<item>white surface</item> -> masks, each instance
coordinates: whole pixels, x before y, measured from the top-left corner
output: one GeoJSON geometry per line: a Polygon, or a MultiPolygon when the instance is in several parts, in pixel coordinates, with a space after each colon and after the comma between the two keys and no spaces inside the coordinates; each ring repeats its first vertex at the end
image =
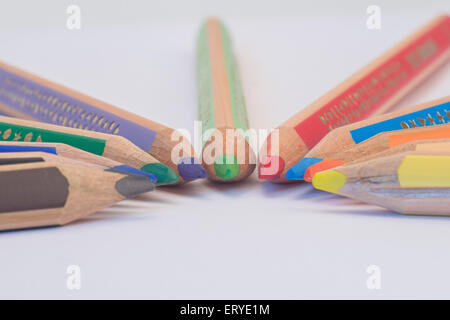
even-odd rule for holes
{"type": "MultiPolygon", "coordinates": [[[[199,181],[180,188],[162,189],[119,204],[66,227],[4,233],[0,234],[0,298],[256,298],[449,298],[449,268],[450,218],[400,216],[381,209],[313,190],[309,184],[282,186],[259,182],[254,176],[244,183],[226,186],[199,181]],[[66,267],[73,264],[81,266],[81,291],[66,289],[66,267]],[[366,268],[373,263],[381,267],[382,290],[368,290],[366,268]]],[[[34,8],[36,14],[25,19],[20,13],[20,6],[0,5],[1,60],[173,127],[192,129],[196,114],[196,95],[194,79],[194,38],[201,18],[209,12],[221,15],[231,31],[241,71],[251,125],[256,128],[273,128],[330,89],[438,13],[450,9],[445,1],[428,2],[426,7],[409,2],[392,7],[382,2],[382,30],[370,31],[365,26],[367,4],[348,3],[335,10],[320,10],[320,3],[311,9],[305,2],[296,8],[293,2],[284,1],[283,10],[276,4],[264,4],[261,12],[251,10],[257,2],[231,12],[226,4],[216,7],[197,0],[184,14],[155,2],[155,11],[149,10],[147,24],[141,2],[134,2],[107,10],[78,1],[82,9],[82,29],[78,32],[65,30],[65,4],[58,7],[48,4],[34,8]],[[44,19],[36,19],[42,11],[52,12],[44,19]]],[[[449,64],[401,102],[400,108],[450,94],[450,68],[449,64]]]]}

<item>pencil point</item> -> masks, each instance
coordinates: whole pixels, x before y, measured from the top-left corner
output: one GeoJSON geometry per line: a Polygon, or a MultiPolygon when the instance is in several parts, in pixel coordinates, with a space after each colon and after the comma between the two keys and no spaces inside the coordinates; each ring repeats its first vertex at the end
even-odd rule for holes
{"type": "Polygon", "coordinates": [[[214,169],[217,176],[223,179],[232,179],[238,176],[240,172],[240,164],[238,164],[237,159],[234,155],[230,155],[224,154],[226,155],[220,155],[216,157],[214,164],[214,169]]]}
{"type": "Polygon", "coordinates": [[[186,180],[190,180],[206,178],[208,177],[208,175],[205,169],[201,166],[196,158],[190,157],[192,158],[182,158],[179,163],[177,167],[180,174],[182,178],[186,180]]]}
{"type": "Polygon", "coordinates": [[[172,169],[165,165],[161,163],[152,163],[146,165],[141,168],[141,170],[154,174],[156,176],[157,180],[156,186],[173,184],[177,182],[178,182],[179,178],[178,176],[172,169]]]}
{"type": "Polygon", "coordinates": [[[117,181],[115,187],[117,191],[122,195],[127,198],[133,197],[139,194],[147,192],[153,190],[155,185],[146,177],[142,175],[129,175],[117,181]]]}
{"type": "Polygon", "coordinates": [[[286,174],[286,178],[290,180],[303,180],[306,170],[311,166],[323,160],[321,158],[305,157],[298,162],[288,170],[286,174]]]}
{"type": "Polygon", "coordinates": [[[308,182],[311,182],[315,174],[319,172],[331,169],[342,165],[346,163],[345,162],[341,160],[331,159],[326,159],[309,167],[306,171],[304,175],[304,180],[308,182]]]}
{"type": "Polygon", "coordinates": [[[313,186],[317,189],[337,194],[341,187],[343,187],[346,183],[346,179],[345,175],[340,172],[336,170],[328,170],[317,173],[312,180],[313,186]]]}
{"type": "Polygon", "coordinates": [[[119,165],[121,166],[116,166],[109,169],[106,171],[110,171],[117,172],[131,174],[137,174],[145,176],[147,176],[151,182],[155,183],[157,182],[157,178],[154,174],[125,165],[119,165]]]}
{"type": "Polygon", "coordinates": [[[285,166],[285,162],[284,161],[281,157],[277,156],[267,156],[265,157],[264,157],[260,160],[258,173],[259,179],[266,180],[272,178],[278,177],[281,173],[283,170],[285,166]]]}

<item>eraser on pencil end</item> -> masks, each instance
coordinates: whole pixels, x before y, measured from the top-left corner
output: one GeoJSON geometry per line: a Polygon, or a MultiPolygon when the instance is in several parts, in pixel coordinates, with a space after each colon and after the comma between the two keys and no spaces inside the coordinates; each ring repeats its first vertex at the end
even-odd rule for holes
{"type": "Polygon", "coordinates": [[[307,169],[304,175],[304,180],[308,182],[311,182],[315,174],[327,170],[343,165],[345,162],[341,160],[331,159],[326,159],[311,166],[307,169]]]}
{"type": "Polygon", "coordinates": [[[179,173],[183,179],[189,181],[191,180],[207,178],[208,174],[204,168],[202,167],[197,159],[193,157],[185,157],[187,158],[182,158],[179,162],[177,166],[179,173]]]}
{"type": "Polygon", "coordinates": [[[322,161],[322,158],[313,158],[305,157],[298,162],[288,170],[286,174],[286,178],[289,180],[304,180],[304,176],[306,172],[309,167],[318,163],[322,161]]]}
{"type": "Polygon", "coordinates": [[[323,171],[318,173],[313,177],[312,182],[313,185],[316,189],[328,192],[337,194],[342,187],[346,184],[346,179],[345,175],[336,170],[329,170],[323,171]]]}
{"type": "Polygon", "coordinates": [[[280,175],[283,170],[285,166],[285,162],[284,161],[281,157],[277,156],[266,156],[261,159],[259,163],[258,171],[258,175],[259,179],[266,180],[280,176],[280,175]]]}

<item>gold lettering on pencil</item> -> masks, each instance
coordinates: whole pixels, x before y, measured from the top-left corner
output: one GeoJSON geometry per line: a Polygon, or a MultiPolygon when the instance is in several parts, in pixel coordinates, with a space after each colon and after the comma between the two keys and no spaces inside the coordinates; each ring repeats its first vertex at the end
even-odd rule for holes
{"type": "Polygon", "coordinates": [[[113,128],[115,124],[115,121],[112,121],[109,126],[108,130],[111,131],[112,131],[113,128]]]}
{"type": "Polygon", "coordinates": [[[416,128],[417,126],[416,122],[414,121],[416,120],[411,120],[409,121],[411,125],[411,128],[416,128]]]}
{"type": "Polygon", "coordinates": [[[86,117],[86,121],[89,121],[91,119],[92,115],[91,113],[88,113],[86,117]]]}
{"type": "Polygon", "coordinates": [[[400,124],[403,129],[408,129],[409,127],[409,126],[406,122],[402,121],[400,124]]]}
{"type": "Polygon", "coordinates": [[[24,138],[25,143],[26,142],[28,142],[32,141],[33,134],[34,133],[30,132],[26,134],[24,138]]]}
{"type": "Polygon", "coordinates": [[[435,120],[434,119],[429,113],[427,119],[429,120],[429,124],[432,125],[434,125],[435,120]]]}
{"type": "Polygon", "coordinates": [[[97,122],[98,118],[98,117],[99,116],[95,115],[92,121],[93,125],[94,124],[97,122]]]}
{"type": "Polygon", "coordinates": [[[42,140],[41,135],[39,135],[36,140],[36,142],[42,142],[42,140]]]}
{"type": "Polygon", "coordinates": [[[98,124],[100,127],[104,119],[103,116],[101,116],[98,121],[98,124]]]}
{"type": "Polygon", "coordinates": [[[14,136],[13,141],[19,141],[22,137],[21,138],[21,133],[20,132],[18,133],[14,133],[14,136]]]}
{"type": "Polygon", "coordinates": [[[8,129],[4,131],[3,135],[3,139],[5,139],[5,140],[9,138],[12,132],[12,129],[8,129]]]}
{"type": "Polygon", "coordinates": [[[431,38],[424,43],[412,52],[406,57],[407,60],[414,69],[416,69],[420,67],[430,60],[429,59],[433,57],[436,53],[438,49],[436,44],[431,38]]]}
{"type": "Polygon", "coordinates": [[[438,122],[442,122],[443,123],[444,122],[442,114],[441,116],[439,112],[437,112],[437,114],[438,122]]]}
{"type": "Polygon", "coordinates": [[[119,126],[117,126],[114,131],[113,134],[118,134],[119,132],[119,126]]]}
{"type": "Polygon", "coordinates": [[[324,118],[322,117],[324,116],[319,115],[319,117],[320,121],[324,124],[326,124],[326,122],[324,118]]]}
{"type": "Polygon", "coordinates": [[[426,120],[421,118],[416,118],[421,125],[424,126],[425,126],[426,122],[426,120]]]}

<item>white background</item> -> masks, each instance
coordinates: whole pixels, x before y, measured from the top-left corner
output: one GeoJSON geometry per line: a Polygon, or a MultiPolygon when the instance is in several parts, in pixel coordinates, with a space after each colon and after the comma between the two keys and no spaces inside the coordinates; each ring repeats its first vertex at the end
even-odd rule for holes
{"type": "MultiPolygon", "coordinates": [[[[450,218],[403,216],[315,190],[308,184],[282,186],[258,181],[255,175],[246,182],[232,185],[219,185],[200,180],[178,188],[166,188],[126,201],[65,227],[0,233],[0,298],[148,298],[157,299],[184,298],[221,299],[376,298],[450,298],[450,218]],[[78,264],[81,268],[81,290],[67,290],[66,267],[78,264]],[[368,290],[366,268],[373,263],[381,268],[381,290],[368,290]]],[[[274,128],[439,13],[450,11],[449,1],[333,1],[222,1],[10,1],[0,2],[0,59],[19,67],[172,127],[192,130],[197,108],[195,80],[194,41],[199,25],[210,14],[220,16],[230,29],[241,72],[250,123],[253,128],[274,128]],[[66,28],[66,8],[71,3],[81,6],[82,30],[70,31],[66,28]],[[368,30],[366,8],[373,3],[382,8],[382,30],[368,30]]],[[[448,95],[450,86],[450,65],[446,65],[398,105],[404,107],[448,95]]]]}

